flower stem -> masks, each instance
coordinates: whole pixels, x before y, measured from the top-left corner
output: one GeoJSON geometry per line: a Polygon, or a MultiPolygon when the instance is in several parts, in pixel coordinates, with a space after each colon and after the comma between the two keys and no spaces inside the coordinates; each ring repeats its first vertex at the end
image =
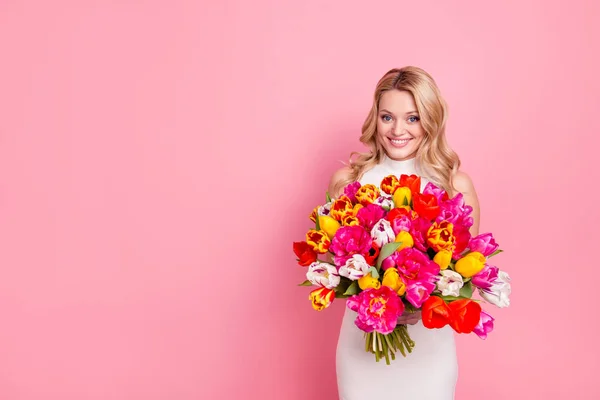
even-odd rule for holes
{"type": "Polygon", "coordinates": [[[390,365],[389,354],[389,350],[386,342],[384,338],[386,336],[382,334],[377,334],[380,335],[379,342],[382,347],[383,351],[383,354],[385,358],[387,366],[388,365],[390,365]]]}
{"type": "Polygon", "coordinates": [[[398,342],[399,349],[403,356],[406,357],[406,353],[404,347],[404,342],[400,335],[399,331],[395,330],[394,332],[396,336],[396,339],[398,342]]]}

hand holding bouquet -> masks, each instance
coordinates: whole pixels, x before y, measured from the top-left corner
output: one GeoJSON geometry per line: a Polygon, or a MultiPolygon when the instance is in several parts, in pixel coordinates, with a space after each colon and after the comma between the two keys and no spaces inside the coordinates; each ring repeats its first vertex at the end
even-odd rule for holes
{"type": "Polygon", "coordinates": [[[473,225],[472,208],[466,204],[461,193],[450,199],[445,191],[429,182],[421,193],[421,179],[415,175],[390,176],[384,178],[379,186],[355,183],[347,185],[339,198],[333,200],[327,195],[326,204],[316,207],[310,216],[315,226],[307,232],[304,241],[295,242],[293,248],[299,264],[307,268],[306,279],[301,286],[317,286],[308,295],[314,309],[319,311],[328,307],[336,298],[347,298],[347,306],[357,313],[356,326],[365,332],[365,350],[375,354],[376,362],[385,357],[387,365],[398,350],[404,356],[412,351],[415,345],[408,332],[407,325],[397,323],[401,314],[420,311],[424,327],[435,330],[449,325],[458,333],[474,333],[485,339],[492,330],[494,319],[480,307],[481,300],[472,299],[474,291],[478,291],[484,301],[503,308],[509,305],[510,281],[508,274],[489,264],[488,260],[500,252],[492,234],[488,233],[472,237],[468,229],[473,225]]]}

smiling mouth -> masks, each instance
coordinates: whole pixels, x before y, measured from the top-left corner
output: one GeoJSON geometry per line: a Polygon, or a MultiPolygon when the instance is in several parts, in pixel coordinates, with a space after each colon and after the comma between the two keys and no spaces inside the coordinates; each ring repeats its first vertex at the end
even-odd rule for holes
{"type": "Polygon", "coordinates": [[[395,139],[389,138],[390,141],[393,145],[400,146],[406,145],[412,138],[402,139],[395,139]]]}

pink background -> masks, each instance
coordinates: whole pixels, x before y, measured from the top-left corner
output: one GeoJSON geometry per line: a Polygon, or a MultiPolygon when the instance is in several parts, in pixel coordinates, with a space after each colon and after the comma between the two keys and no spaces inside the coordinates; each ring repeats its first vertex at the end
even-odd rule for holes
{"type": "Polygon", "coordinates": [[[308,289],[296,287],[305,270],[296,265],[290,243],[303,237],[312,207],[321,201],[330,175],[358,144],[358,136],[377,80],[388,68],[418,64],[434,76],[450,106],[448,137],[475,183],[482,204],[481,231],[493,231],[505,251],[496,262],[514,278],[511,309],[490,309],[497,319],[497,329],[485,343],[474,336],[457,337],[460,368],[457,399],[600,399],[595,369],[598,365],[597,259],[599,215],[597,208],[599,108],[598,5],[596,1],[421,2],[413,1],[252,1],[40,2],[4,0],[0,8],[0,400],[63,399],[336,399],[335,349],[344,303],[338,300],[325,312],[315,313],[307,301],[308,289]]]}

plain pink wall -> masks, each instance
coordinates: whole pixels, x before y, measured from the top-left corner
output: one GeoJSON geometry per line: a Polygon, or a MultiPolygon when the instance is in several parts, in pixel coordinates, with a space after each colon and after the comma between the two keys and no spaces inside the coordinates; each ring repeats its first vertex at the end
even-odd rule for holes
{"type": "Polygon", "coordinates": [[[493,231],[505,251],[496,262],[513,276],[512,307],[490,310],[497,319],[497,329],[485,343],[474,336],[457,337],[460,367],[457,400],[600,398],[595,369],[598,365],[597,261],[599,214],[597,206],[599,109],[598,5],[596,1],[423,2],[407,1],[206,1],[137,2],[63,1],[3,1],[0,11],[0,400],[62,399],[336,399],[335,346],[344,304],[339,300],[323,314],[311,310],[307,288],[297,288],[305,270],[295,264],[291,244],[309,228],[308,212],[322,199],[330,175],[351,150],[361,150],[357,139],[377,80],[389,68],[417,64],[433,74],[450,106],[448,137],[475,182],[481,201],[483,231],[493,231]]]}

